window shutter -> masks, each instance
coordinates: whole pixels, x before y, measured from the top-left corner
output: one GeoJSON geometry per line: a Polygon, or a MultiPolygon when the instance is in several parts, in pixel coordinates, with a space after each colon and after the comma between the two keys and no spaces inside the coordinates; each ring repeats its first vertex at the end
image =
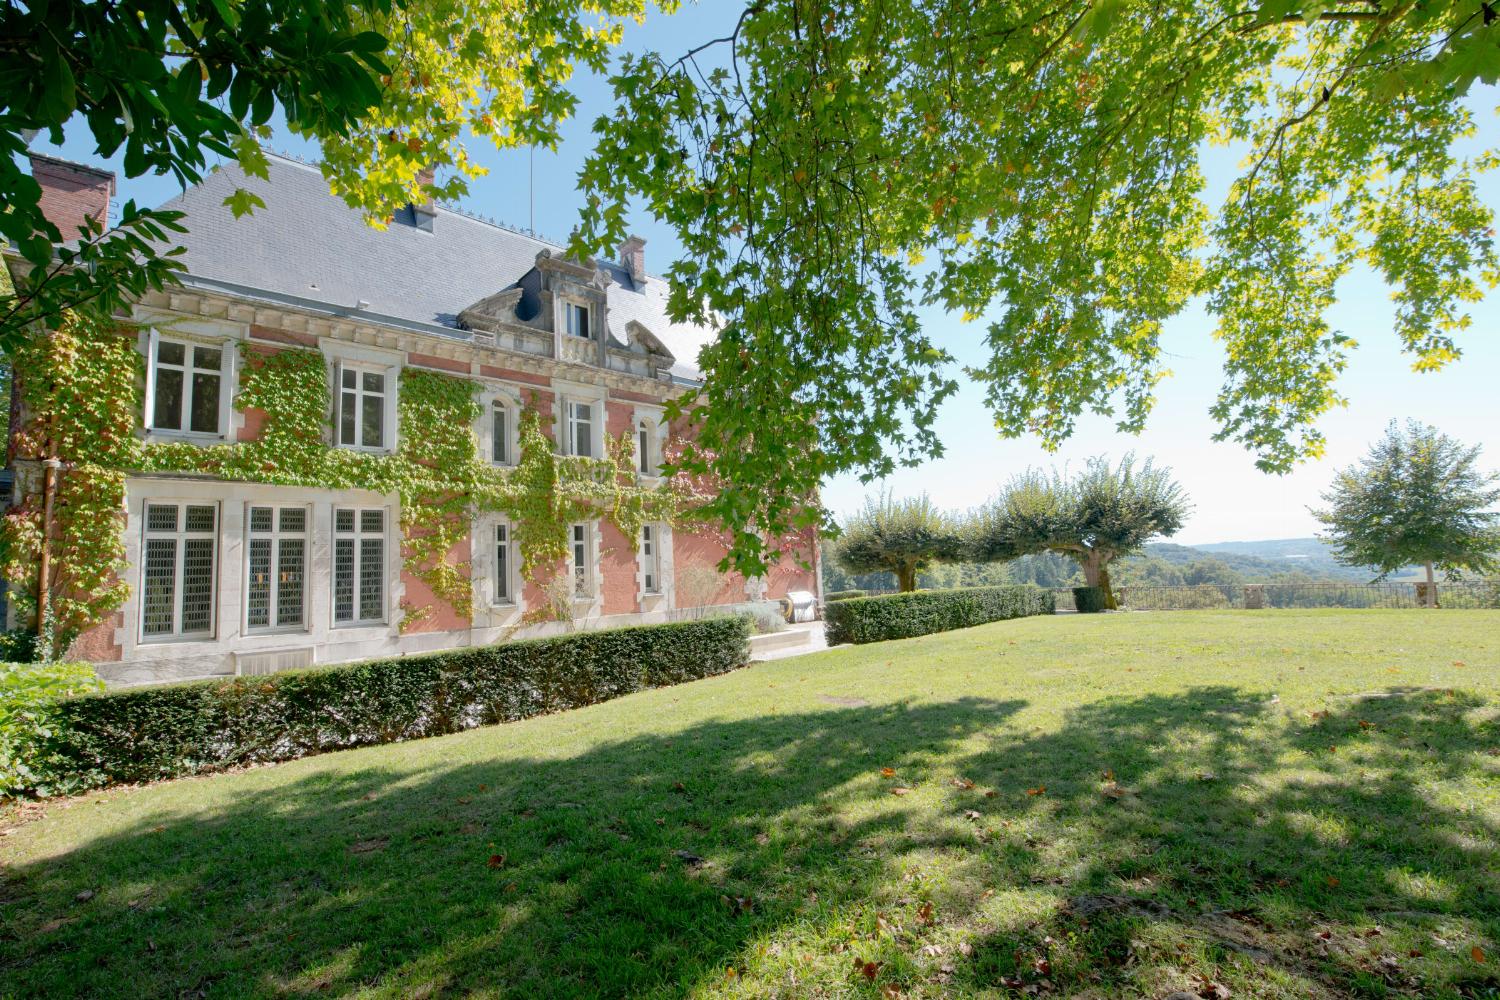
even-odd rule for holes
{"type": "Polygon", "coordinates": [[[146,370],[144,401],[144,410],[142,415],[143,427],[148,429],[152,427],[155,403],[156,365],[157,350],[159,342],[159,332],[153,327],[148,330],[146,349],[146,370]]]}

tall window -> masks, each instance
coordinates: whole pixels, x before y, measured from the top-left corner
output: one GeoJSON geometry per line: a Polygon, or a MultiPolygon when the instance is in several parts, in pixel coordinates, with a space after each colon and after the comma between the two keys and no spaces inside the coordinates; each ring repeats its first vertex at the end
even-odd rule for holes
{"type": "Polygon", "coordinates": [[[513,599],[511,584],[512,572],[511,542],[508,524],[496,524],[495,529],[495,549],[493,603],[498,604],[512,603],[513,599]]]}
{"type": "Polygon", "coordinates": [[[567,333],[571,335],[586,338],[590,337],[590,310],[588,306],[574,303],[565,303],[567,333]]]}
{"type": "Polygon", "coordinates": [[[305,506],[251,506],[249,510],[246,601],[248,630],[274,630],[304,627],[306,623],[306,569],[308,512],[305,506]]]}
{"type": "Polygon", "coordinates": [[[567,426],[566,431],[569,454],[584,457],[593,457],[593,404],[586,402],[570,401],[566,405],[567,426]]]}
{"type": "Polygon", "coordinates": [[[357,509],[339,508],[334,511],[334,620],[336,624],[378,624],[385,622],[386,550],[385,515],[384,509],[357,509]]]}
{"type": "Polygon", "coordinates": [[[385,447],[385,419],[387,380],[385,372],[341,366],[339,395],[338,444],[347,447],[378,449],[385,447]]]}
{"type": "Polygon", "coordinates": [[[640,474],[648,476],[655,475],[655,464],[652,446],[652,428],[648,422],[642,421],[638,428],[638,461],[640,474]]]}
{"type": "Polygon", "coordinates": [[[153,337],[155,345],[151,365],[150,427],[154,430],[212,434],[221,434],[221,402],[224,349],[220,346],[208,346],[153,337]]]}
{"type": "Polygon", "coordinates": [[[208,637],[212,635],[215,594],[214,580],[217,549],[217,504],[165,503],[146,503],[142,567],[142,637],[147,639],[208,637]]]}
{"type": "Polygon", "coordinates": [[[509,403],[497,398],[492,404],[491,419],[491,462],[497,465],[514,465],[510,438],[513,419],[509,403]]]}
{"type": "Polygon", "coordinates": [[[590,529],[589,524],[573,524],[571,528],[571,557],[574,585],[574,596],[582,598],[591,598],[593,594],[593,574],[590,529]]]}
{"type": "Polygon", "coordinates": [[[660,571],[660,552],[659,547],[660,533],[657,525],[647,524],[642,527],[641,544],[641,555],[644,593],[657,594],[661,592],[660,571]]]}

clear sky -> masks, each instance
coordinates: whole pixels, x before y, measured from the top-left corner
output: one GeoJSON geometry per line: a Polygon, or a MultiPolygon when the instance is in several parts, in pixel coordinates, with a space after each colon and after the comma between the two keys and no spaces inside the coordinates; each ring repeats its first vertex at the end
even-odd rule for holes
{"type": "MultiPolygon", "coordinates": [[[[1327,457],[1279,478],[1258,472],[1250,455],[1237,445],[1213,443],[1210,407],[1222,382],[1222,350],[1212,337],[1212,319],[1194,307],[1168,323],[1162,345],[1175,375],[1160,386],[1158,406],[1142,435],[1119,435],[1108,418],[1084,417],[1074,438],[1053,455],[1030,439],[1001,439],[983,403],[983,392],[960,377],[961,391],[944,406],[937,428],[947,447],[947,457],[895,474],[885,485],[899,495],[925,491],[944,507],[963,509],[982,503],[1011,475],[1032,465],[1078,465],[1092,455],[1134,452],[1172,467],[1194,502],[1195,511],[1176,541],[1187,543],[1296,537],[1312,534],[1318,525],[1306,510],[1328,483],[1334,469],[1355,461],[1392,418],[1418,417],[1467,442],[1485,445],[1487,466],[1500,468],[1500,292],[1473,308],[1474,324],[1460,342],[1466,357],[1444,372],[1421,375],[1412,372],[1392,332],[1389,290],[1370,274],[1353,274],[1344,283],[1330,322],[1360,343],[1339,385],[1350,404],[1325,416],[1319,425],[1328,439],[1327,457]]],[[[532,186],[530,153],[522,151],[500,154],[484,143],[470,146],[492,173],[473,183],[465,208],[519,228],[529,227],[533,202],[538,233],[560,241],[572,229],[579,205],[575,177],[592,144],[591,123],[613,107],[605,81],[582,73],[575,80],[580,113],[564,126],[564,139],[558,151],[536,150],[532,186]]],[[[627,50],[653,49],[674,56],[706,40],[729,33],[742,5],[711,0],[625,30],[627,50]]],[[[924,318],[934,338],[963,363],[978,363],[983,353],[984,322],[968,323],[934,310],[924,318]]],[[[647,267],[660,273],[677,248],[671,231],[637,210],[632,219],[634,230],[647,239],[647,267]]],[[[838,514],[854,508],[880,484],[863,485],[853,476],[839,476],[825,483],[824,500],[838,514]]],[[[122,184],[121,195],[156,205],[176,193],[171,179],[147,178],[122,184]]],[[[59,153],[72,159],[99,163],[85,129],[74,127],[59,153]]],[[[1222,190],[1233,176],[1234,160],[1218,153],[1206,166],[1210,191],[1222,190]]],[[[1494,135],[1496,91],[1475,95],[1481,130],[1494,135]]],[[[1484,181],[1488,204],[1500,207],[1500,178],[1490,174],[1484,181]]],[[[289,139],[273,145],[313,160],[317,150],[289,139]]]]}

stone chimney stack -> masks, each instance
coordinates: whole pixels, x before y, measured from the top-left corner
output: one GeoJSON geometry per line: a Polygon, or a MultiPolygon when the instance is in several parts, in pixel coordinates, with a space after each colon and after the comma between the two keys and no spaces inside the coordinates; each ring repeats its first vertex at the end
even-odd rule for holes
{"type": "Polygon", "coordinates": [[[638,286],[644,283],[646,274],[644,250],[645,240],[637,236],[631,235],[621,244],[619,252],[620,261],[629,272],[634,284],[638,286]]]}
{"type": "Polygon", "coordinates": [[[107,227],[111,199],[115,192],[115,176],[113,172],[31,152],[30,159],[33,177],[42,189],[40,206],[46,218],[58,228],[65,242],[79,239],[79,230],[88,218],[96,220],[102,230],[107,227]]]}
{"type": "MultiPolygon", "coordinates": [[[[418,227],[431,231],[432,223],[436,213],[435,200],[429,195],[423,201],[412,204],[418,227]]],[[[419,172],[416,179],[419,185],[426,186],[433,184],[435,177],[435,170],[430,165],[419,172]]]]}

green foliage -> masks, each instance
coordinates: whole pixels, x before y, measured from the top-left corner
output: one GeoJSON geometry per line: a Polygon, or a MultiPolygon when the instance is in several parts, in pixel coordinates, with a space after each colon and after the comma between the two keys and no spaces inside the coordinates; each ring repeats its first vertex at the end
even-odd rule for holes
{"type": "Polygon", "coordinates": [[[1482,472],[1478,466],[1481,447],[1468,447],[1429,426],[1411,420],[1403,432],[1394,421],[1362,461],[1339,472],[1323,499],[1326,509],[1312,512],[1325,524],[1337,558],[1346,565],[1372,567],[1381,579],[1409,564],[1424,565],[1454,578],[1464,571],[1480,574],[1500,572],[1500,515],[1493,508],[1500,499],[1500,472],[1482,472]]]}
{"type": "Polygon", "coordinates": [[[849,589],[827,592],[824,597],[825,602],[832,602],[869,596],[867,591],[859,589],[849,589]]]}
{"type": "MultiPolygon", "coordinates": [[[[1436,369],[1457,358],[1471,307],[1498,279],[1492,212],[1475,179],[1496,162],[1494,126],[1477,125],[1468,89],[1500,72],[1492,5],[1471,0],[1381,4],[1227,0],[952,0],[822,4],[773,0],[747,5],[734,33],[677,57],[650,52],[626,58],[613,80],[618,108],[596,122],[597,148],[580,176],[588,198],[575,252],[610,253],[625,234],[624,205],[641,203],[676,232],[685,256],[669,270],[675,317],[723,320],[720,338],[703,352],[702,450],[691,458],[730,485],[713,507],[729,524],[781,527],[768,499],[805,492],[836,471],[875,477],[942,451],[932,421],[953,388],[950,356],[931,339],[921,319],[930,308],[987,320],[988,355],[969,372],[984,384],[999,433],[1060,445],[1084,413],[1112,414],[1127,432],[1143,427],[1167,370],[1160,330],[1192,300],[1206,301],[1226,356],[1224,389],[1212,410],[1218,437],[1244,443],[1266,470],[1285,471],[1324,447],[1315,421],[1340,399],[1336,382],[1354,341],[1327,321],[1339,278],[1366,266],[1394,287],[1398,340],[1419,369],[1436,369]],[[1220,203],[1210,204],[1201,159],[1214,146],[1229,146],[1244,165],[1220,203]]],[[[735,558],[750,572],[760,556],[753,534],[736,538],[735,558]]]]}
{"type": "Polygon", "coordinates": [[[1116,558],[1140,551],[1150,538],[1174,534],[1181,526],[1190,508],[1180,486],[1171,479],[1170,468],[1156,468],[1150,460],[1137,470],[1133,456],[1126,456],[1116,468],[1103,458],[1091,459],[1082,473],[1069,479],[1055,470],[1050,474],[1034,469],[1015,477],[996,500],[976,514],[971,525],[971,550],[978,559],[1007,559],[1045,551],[1064,555],[1078,562],[1088,586],[1103,588],[1107,607],[1114,608],[1108,568],[1116,558]]]}
{"type": "Polygon", "coordinates": [[[963,545],[958,525],[953,518],[936,508],[926,494],[898,501],[883,493],[878,499],[867,497],[862,511],[852,516],[842,528],[835,555],[842,568],[851,573],[889,572],[895,575],[901,591],[915,590],[917,574],[935,562],[956,559],[961,553],[963,545]]]}
{"type": "Polygon", "coordinates": [[[1103,588],[1094,586],[1072,587],[1072,593],[1076,610],[1080,613],[1096,613],[1111,609],[1110,597],[1103,588]]]}
{"type": "Polygon", "coordinates": [[[748,623],[744,618],[728,617],[575,634],[263,676],[116,691],[54,703],[42,716],[33,781],[73,791],[120,782],[149,781],[258,762],[286,760],[332,750],[427,737],[579,707],[637,691],[724,673],[748,662],[748,623]]]}
{"type": "Polygon", "coordinates": [[[103,686],[88,663],[30,663],[0,662],[0,800],[26,792],[48,794],[54,789],[52,761],[41,745],[53,736],[49,713],[51,706],[59,700],[99,690],[103,686]]]}
{"type": "Polygon", "coordinates": [[[849,643],[857,644],[907,638],[1014,618],[1054,613],[1054,599],[1052,593],[1034,587],[1019,586],[917,592],[842,600],[827,605],[824,610],[827,640],[830,645],[849,643]]]}

